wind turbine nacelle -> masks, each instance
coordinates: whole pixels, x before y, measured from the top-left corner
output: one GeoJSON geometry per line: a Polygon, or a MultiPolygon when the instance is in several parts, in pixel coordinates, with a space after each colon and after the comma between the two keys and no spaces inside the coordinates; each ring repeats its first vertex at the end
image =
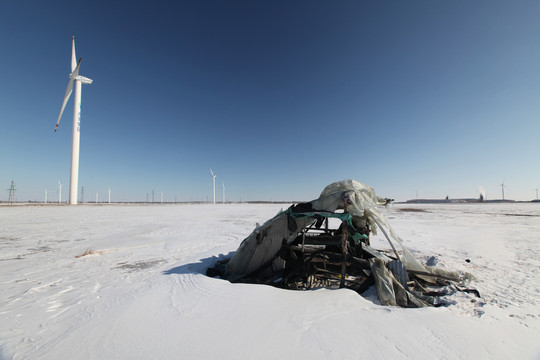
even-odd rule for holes
{"type": "Polygon", "coordinates": [[[78,76],[74,78],[76,79],[74,80],[77,80],[84,84],[92,84],[93,80],[85,77],[83,76],[78,76]]]}

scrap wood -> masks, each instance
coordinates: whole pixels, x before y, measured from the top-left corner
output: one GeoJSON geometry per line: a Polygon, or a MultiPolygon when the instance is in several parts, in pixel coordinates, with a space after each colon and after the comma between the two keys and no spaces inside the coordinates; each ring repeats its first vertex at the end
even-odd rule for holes
{"type": "Polygon", "coordinates": [[[407,270],[407,272],[416,275],[432,277],[450,281],[458,282],[463,281],[461,280],[463,279],[454,277],[441,274],[432,273],[428,272],[413,270],[407,270]]]}

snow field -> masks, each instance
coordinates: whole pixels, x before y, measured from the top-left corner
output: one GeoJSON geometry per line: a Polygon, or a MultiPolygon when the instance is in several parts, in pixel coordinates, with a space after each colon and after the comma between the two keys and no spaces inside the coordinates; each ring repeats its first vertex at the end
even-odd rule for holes
{"type": "MultiPolygon", "coordinates": [[[[256,222],[262,223],[288,205],[262,204],[198,205],[18,206],[0,208],[0,359],[111,359],[211,359],[215,358],[254,359],[298,358],[303,359],[387,359],[462,359],[536,359],[540,357],[540,280],[540,206],[535,204],[421,205],[393,205],[383,210],[389,222],[415,256],[424,262],[449,269],[470,272],[477,279],[470,285],[479,289],[482,299],[466,293],[457,293],[446,298],[455,304],[441,308],[406,309],[380,306],[373,288],[362,297],[350,290],[289,291],[261,285],[234,284],[204,275],[205,270],[220,257],[236,250],[241,241],[253,230],[256,222]]],[[[374,248],[389,249],[387,241],[380,234],[372,238],[374,248]]]]}

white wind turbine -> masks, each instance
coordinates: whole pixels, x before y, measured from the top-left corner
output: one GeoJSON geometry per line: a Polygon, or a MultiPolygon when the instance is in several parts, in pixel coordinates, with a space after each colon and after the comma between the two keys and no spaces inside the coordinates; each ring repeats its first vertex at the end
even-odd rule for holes
{"type": "Polygon", "coordinates": [[[225,204],[225,188],[224,181],[222,184],[223,188],[222,186],[223,192],[223,197],[222,201],[223,199],[223,204],[225,204]]]}
{"type": "Polygon", "coordinates": [[[79,70],[81,62],[81,58],[77,63],[75,52],[75,48],[74,35],[72,38],[72,54],[70,79],[66,91],[59,116],[56,124],[55,131],[56,133],[62,115],[73,89],[73,83],[75,83],[74,108],[73,119],[72,142],[71,162],[70,193],[69,200],[70,204],[77,204],[78,175],[79,163],[80,124],[81,110],[81,92],[82,84],[91,84],[93,80],[79,75],[79,70]]]}
{"type": "Polygon", "coordinates": [[[210,167],[211,176],[212,174],[213,184],[213,204],[215,204],[216,203],[215,198],[215,179],[217,175],[213,173],[212,169],[210,167]]]}
{"type": "Polygon", "coordinates": [[[58,202],[60,205],[61,201],[61,190],[62,184],[59,179],[58,184],[58,188],[59,198],[58,202]]]}

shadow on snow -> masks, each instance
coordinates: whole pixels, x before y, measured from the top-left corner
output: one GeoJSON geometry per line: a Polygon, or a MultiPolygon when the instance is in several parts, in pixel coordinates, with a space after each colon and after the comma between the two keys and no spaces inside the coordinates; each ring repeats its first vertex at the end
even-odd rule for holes
{"type": "Polygon", "coordinates": [[[205,275],[208,268],[212,267],[219,261],[230,259],[234,255],[235,251],[232,251],[227,254],[221,254],[218,256],[213,256],[208,258],[200,259],[198,262],[186,264],[172,268],[163,272],[164,275],[183,274],[194,274],[199,273],[205,275]]]}

